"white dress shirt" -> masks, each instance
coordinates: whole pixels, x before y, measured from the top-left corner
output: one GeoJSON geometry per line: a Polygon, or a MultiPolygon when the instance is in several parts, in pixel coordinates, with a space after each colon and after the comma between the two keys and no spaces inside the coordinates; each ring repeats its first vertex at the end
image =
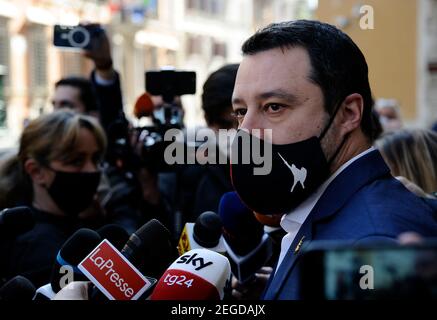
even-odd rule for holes
{"type": "Polygon", "coordinates": [[[330,183],[346,168],[356,160],[374,150],[376,148],[371,147],[351,159],[345,163],[330,176],[317,190],[301,203],[301,204],[288,214],[284,214],[279,225],[288,233],[282,238],[281,249],[276,271],[277,270],[297,234],[308,216],[330,183]]]}

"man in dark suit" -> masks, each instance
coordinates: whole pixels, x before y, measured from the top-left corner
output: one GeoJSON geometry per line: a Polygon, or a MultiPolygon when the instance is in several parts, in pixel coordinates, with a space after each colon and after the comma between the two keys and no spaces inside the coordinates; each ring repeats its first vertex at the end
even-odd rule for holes
{"type": "Polygon", "coordinates": [[[243,59],[239,68],[233,95],[233,108],[239,122],[239,129],[272,129],[271,142],[273,150],[272,171],[266,176],[249,175],[244,166],[232,165],[232,183],[243,201],[257,213],[284,213],[280,226],[287,232],[282,241],[281,255],[264,294],[263,299],[299,299],[298,279],[299,259],[303,248],[315,240],[340,240],[352,245],[376,241],[394,243],[399,234],[406,231],[414,231],[426,237],[437,236],[437,224],[433,217],[434,208],[425,200],[414,195],[392,176],[378,151],[371,146],[379,133],[372,112],[373,103],[368,78],[368,68],[364,56],[354,42],[343,32],[330,25],[314,21],[299,21],[273,24],[257,32],[243,44],[243,59]]]}

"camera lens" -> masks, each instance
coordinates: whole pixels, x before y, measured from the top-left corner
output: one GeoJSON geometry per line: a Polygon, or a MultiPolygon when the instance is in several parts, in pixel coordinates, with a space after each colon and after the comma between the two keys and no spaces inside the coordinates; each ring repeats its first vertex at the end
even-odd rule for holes
{"type": "Polygon", "coordinates": [[[79,26],[71,30],[69,34],[69,41],[71,45],[71,46],[76,47],[83,48],[87,46],[89,44],[90,40],[90,35],[88,31],[83,27],[79,26]]]}

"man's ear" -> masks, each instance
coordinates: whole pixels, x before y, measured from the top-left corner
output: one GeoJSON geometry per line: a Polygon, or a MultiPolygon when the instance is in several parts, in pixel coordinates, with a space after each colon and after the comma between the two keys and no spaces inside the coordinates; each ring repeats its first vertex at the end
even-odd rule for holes
{"type": "Polygon", "coordinates": [[[360,126],[362,118],[364,106],[364,102],[362,97],[359,93],[355,93],[350,95],[345,98],[339,111],[341,113],[340,122],[341,120],[340,126],[345,133],[348,133],[354,130],[360,126]]]}
{"type": "Polygon", "coordinates": [[[33,159],[27,159],[24,164],[24,169],[26,173],[30,176],[33,182],[38,184],[41,185],[45,185],[47,181],[47,173],[44,169],[38,162],[33,159]]]}

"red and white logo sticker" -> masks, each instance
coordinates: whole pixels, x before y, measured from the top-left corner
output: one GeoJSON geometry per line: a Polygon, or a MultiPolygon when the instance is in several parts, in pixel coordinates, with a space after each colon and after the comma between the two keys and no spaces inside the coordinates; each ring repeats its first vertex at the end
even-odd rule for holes
{"type": "Polygon", "coordinates": [[[147,289],[151,287],[152,283],[137,270],[110,242],[105,239],[79,264],[78,268],[111,300],[137,300],[147,289]]]}

